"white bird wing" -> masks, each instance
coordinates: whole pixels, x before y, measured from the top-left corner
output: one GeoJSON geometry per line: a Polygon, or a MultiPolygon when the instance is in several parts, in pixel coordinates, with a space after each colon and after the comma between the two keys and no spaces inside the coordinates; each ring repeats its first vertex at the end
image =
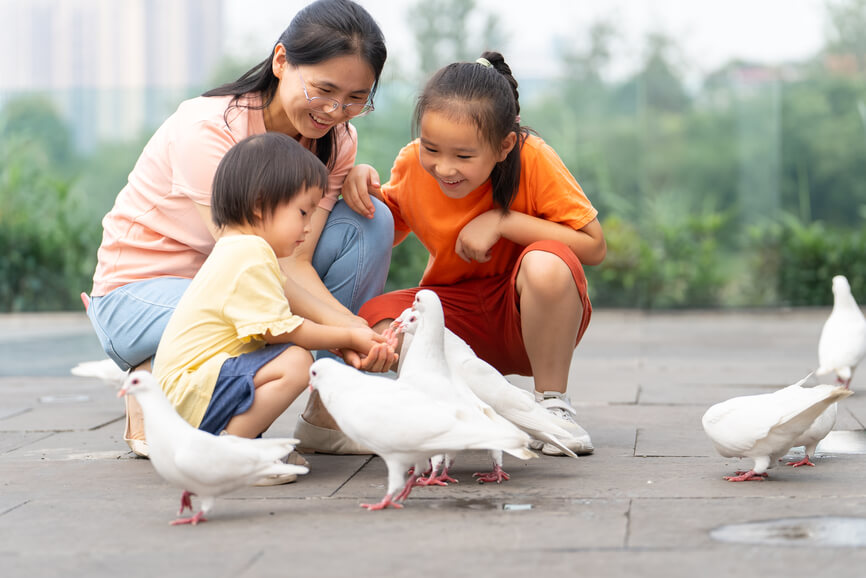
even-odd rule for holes
{"type": "Polygon", "coordinates": [[[714,443],[720,454],[727,457],[736,457],[762,455],[775,455],[788,450],[799,435],[803,433],[828,406],[838,399],[846,397],[852,393],[845,388],[828,385],[820,385],[810,388],[802,388],[798,383],[771,394],[738,397],[716,405],[707,410],[702,420],[705,431],[714,443]]]}
{"type": "Polygon", "coordinates": [[[763,394],[759,395],[736,397],[711,406],[702,417],[703,428],[716,447],[720,454],[726,457],[740,457],[746,455],[754,446],[757,440],[764,438],[778,419],[766,411],[772,406],[765,400],[773,394],[763,394]]]}
{"type": "Polygon", "coordinates": [[[463,359],[457,370],[473,392],[482,400],[490,405],[494,411],[520,428],[566,438],[570,437],[569,432],[557,424],[553,415],[537,403],[532,394],[512,384],[494,368],[482,360],[474,356],[463,359]]]}
{"type": "Polygon", "coordinates": [[[835,425],[838,409],[838,405],[834,403],[815,419],[811,426],[804,432],[793,442],[791,447],[806,446],[807,448],[815,445],[826,437],[835,425]]]}
{"type": "Polygon", "coordinates": [[[291,439],[247,439],[229,435],[217,436],[198,430],[191,430],[189,435],[177,441],[174,457],[176,467],[179,473],[187,478],[194,484],[211,488],[217,495],[248,484],[255,480],[278,470],[288,473],[306,473],[308,468],[289,464],[276,464],[277,460],[291,452],[297,440],[291,439]]]}
{"type": "Polygon", "coordinates": [[[377,452],[411,452],[442,449],[429,441],[447,433],[453,426],[458,412],[420,391],[394,381],[386,385],[373,382],[369,377],[344,390],[328,404],[327,408],[343,431],[351,438],[377,452]]]}
{"type": "Polygon", "coordinates": [[[79,362],[75,367],[71,368],[70,373],[80,377],[93,377],[99,379],[107,384],[117,386],[121,385],[127,376],[127,372],[120,369],[113,360],[107,358],[103,360],[79,362]]]}
{"type": "Polygon", "coordinates": [[[368,376],[366,380],[360,380],[329,401],[328,409],[342,430],[351,438],[381,455],[393,453],[424,454],[429,455],[467,449],[499,449],[500,445],[507,451],[525,444],[523,438],[524,434],[506,422],[508,429],[471,408],[438,400],[409,383],[368,376]],[[379,382],[370,382],[371,377],[379,382]]]}

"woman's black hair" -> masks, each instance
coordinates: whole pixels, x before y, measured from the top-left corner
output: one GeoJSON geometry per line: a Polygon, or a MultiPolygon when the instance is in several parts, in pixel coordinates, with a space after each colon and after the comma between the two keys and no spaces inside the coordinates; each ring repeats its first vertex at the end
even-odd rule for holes
{"type": "MultiPolygon", "coordinates": [[[[375,81],[369,98],[371,102],[378,87],[380,77],[387,55],[383,34],[371,15],[361,6],[350,0],[319,0],[310,4],[298,12],[281,35],[268,57],[245,73],[237,80],[205,92],[202,96],[234,96],[226,112],[226,120],[230,108],[237,106],[248,106],[238,103],[241,96],[250,93],[261,93],[262,104],[254,108],[264,109],[272,102],[279,82],[272,69],[272,60],[275,47],[280,44],[285,48],[287,62],[292,65],[311,65],[344,55],[358,55],[373,69],[375,81]]],[[[337,143],[333,129],[316,140],[315,153],[326,166],[333,167],[337,154],[337,143]]]]}
{"type": "Polygon", "coordinates": [[[245,138],[233,146],[222,158],[214,175],[211,209],[212,218],[217,227],[260,224],[260,219],[272,215],[280,205],[290,201],[305,189],[312,188],[326,190],[328,183],[328,169],[314,154],[288,135],[277,132],[269,132],[245,138]]]}
{"type": "Polygon", "coordinates": [[[413,127],[413,135],[419,135],[422,116],[429,111],[435,111],[458,121],[470,121],[477,126],[481,138],[495,150],[499,150],[504,139],[513,131],[517,137],[517,142],[505,159],[495,165],[490,175],[494,202],[507,212],[519,186],[521,168],[520,150],[530,129],[520,125],[518,84],[501,53],[487,51],[480,56],[492,66],[478,63],[453,63],[437,71],[427,83],[415,107],[413,127]]]}

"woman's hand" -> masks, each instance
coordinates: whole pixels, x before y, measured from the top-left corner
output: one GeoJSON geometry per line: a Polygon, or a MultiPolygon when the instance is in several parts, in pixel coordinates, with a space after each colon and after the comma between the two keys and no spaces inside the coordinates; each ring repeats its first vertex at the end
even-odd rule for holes
{"type": "Polygon", "coordinates": [[[387,372],[397,361],[397,356],[393,342],[384,336],[365,326],[366,327],[354,327],[349,329],[351,340],[351,347],[337,352],[342,355],[345,361],[357,369],[373,372],[387,372]]]}
{"type": "Polygon", "coordinates": [[[489,261],[491,257],[491,250],[494,244],[501,238],[500,225],[503,215],[501,210],[493,209],[478,216],[465,225],[459,233],[455,247],[455,251],[460,258],[468,262],[475,261],[482,263],[489,261]]]}
{"type": "Polygon", "coordinates": [[[346,176],[342,189],[342,196],[347,205],[357,213],[368,218],[374,218],[375,208],[370,197],[373,196],[381,200],[383,199],[380,188],[380,180],[377,172],[371,165],[361,164],[353,167],[346,176]]]}

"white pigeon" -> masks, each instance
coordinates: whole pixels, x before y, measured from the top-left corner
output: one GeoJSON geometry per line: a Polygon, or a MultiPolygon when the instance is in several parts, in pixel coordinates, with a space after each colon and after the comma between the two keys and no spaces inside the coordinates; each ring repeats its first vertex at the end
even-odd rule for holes
{"type": "MultiPolygon", "coordinates": [[[[446,360],[453,378],[462,382],[484,402],[490,405],[494,411],[534,438],[554,445],[567,455],[576,458],[576,454],[556,437],[569,438],[571,434],[558,423],[559,419],[537,403],[531,393],[512,384],[497,370],[488,363],[479,358],[465,341],[445,327],[444,334],[444,348],[446,360]]],[[[407,308],[395,321],[391,326],[404,335],[403,353],[407,351],[407,346],[418,327],[418,316],[412,308],[407,308]]],[[[497,481],[492,479],[485,479],[481,481],[497,481]]]]}
{"type": "Polygon", "coordinates": [[[819,375],[835,373],[838,382],[849,388],[854,370],[866,354],[866,320],[852,295],[848,279],[841,275],[833,276],[832,285],[834,304],[830,315],[823,326],[818,345],[819,366],[815,373],[819,375]]]}
{"type": "Polygon", "coordinates": [[[171,524],[195,524],[206,521],[205,515],[210,511],[217,497],[254,483],[267,476],[290,474],[306,474],[309,468],[279,461],[291,452],[299,440],[287,438],[268,438],[250,439],[229,435],[217,436],[195,428],[179,416],[166,397],[156,379],[147,371],[135,371],[130,374],[117,396],[130,394],[135,396],[143,411],[146,437],[150,446],[150,460],[158,474],[167,481],[183,490],[179,515],[188,507],[192,512],[191,496],[198,495],[201,499],[201,510],[191,517],[175,519],[171,524]]]}
{"type": "Polygon", "coordinates": [[[94,377],[110,385],[116,386],[120,386],[129,374],[125,371],[121,370],[113,360],[107,358],[102,360],[80,362],[70,370],[71,374],[81,377],[94,377]]]}
{"type": "Polygon", "coordinates": [[[795,442],[830,405],[850,395],[851,391],[841,386],[823,384],[808,388],[801,387],[804,380],[772,393],[736,397],[714,405],[707,410],[702,419],[703,428],[719,453],[725,457],[746,457],[754,459],[753,469],[723,478],[734,482],[757,480],[767,477],[766,471],[793,446],[795,442]]]}
{"type": "MultiPolygon", "coordinates": [[[[436,293],[430,290],[421,290],[416,293],[412,309],[418,315],[410,349],[401,351],[404,362],[398,378],[423,389],[430,395],[448,403],[458,403],[468,411],[474,411],[503,428],[510,428],[522,434],[527,452],[531,438],[498,413],[471,390],[464,379],[454,373],[448,363],[445,352],[445,337],[444,314],[440,299],[436,293]]],[[[492,472],[477,472],[473,475],[481,482],[500,482],[510,478],[502,469],[502,450],[519,450],[519,447],[506,448],[491,448],[491,456],[494,464],[492,472]]],[[[446,456],[442,472],[437,478],[447,477],[447,469],[453,460],[453,456],[446,456]]],[[[435,467],[426,483],[436,478],[435,467]]]]}
{"type": "Polygon", "coordinates": [[[378,504],[360,504],[369,510],[380,510],[390,506],[399,508],[411,490],[417,473],[406,479],[406,472],[410,466],[426,462],[433,455],[476,449],[520,448],[506,451],[524,459],[535,456],[524,448],[526,434],[514,428],[502,427],[463,407],[432,398],[424,391],[412,385],[380,376],[367,374],[332,359],[319,359],[310,367],[310,386],[317,390],[324,405],[344,433],[354,441],[370,449],[384,460],[388,470],[388,483],[385,496],[378,504]]]}

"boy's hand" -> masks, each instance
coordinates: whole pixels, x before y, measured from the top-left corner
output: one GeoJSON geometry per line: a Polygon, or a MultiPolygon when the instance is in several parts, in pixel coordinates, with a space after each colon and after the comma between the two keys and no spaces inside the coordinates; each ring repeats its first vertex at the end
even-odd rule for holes
{"type": "Polygon", "coordinates": [[[380,180],[377,171],[370,165],[361,164],[353,167],[347,175],[342,188],[342,196],[347,205],[357,213],[372,219],[376,210],[370,198],[372,196],[382,200],[380,180]]]}
{"type": "Polygon", "coordinates": [[[350,329],[351,341],[351,348],[340,351],[345,361],[357,369],[373,372],[387,372],[397,361],[397,356],[393,344],[384,336],[367,327],[356,327],[350,329]]]}

